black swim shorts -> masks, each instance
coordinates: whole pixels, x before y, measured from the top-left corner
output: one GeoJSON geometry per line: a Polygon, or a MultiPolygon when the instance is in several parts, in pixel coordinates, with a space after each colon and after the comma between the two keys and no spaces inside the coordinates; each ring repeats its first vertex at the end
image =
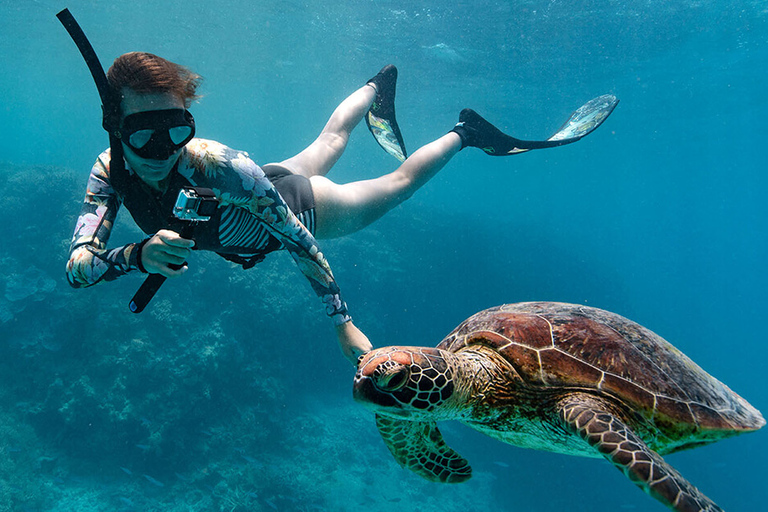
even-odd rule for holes
{"type": "Polygon", "coordinates": [[[267,164],[261,168],[289,207],[310,232],[314,235],[315,231],[315,200],[309,179],[305,176],[293,173],[288,169],[278,164],[267,164]]]}

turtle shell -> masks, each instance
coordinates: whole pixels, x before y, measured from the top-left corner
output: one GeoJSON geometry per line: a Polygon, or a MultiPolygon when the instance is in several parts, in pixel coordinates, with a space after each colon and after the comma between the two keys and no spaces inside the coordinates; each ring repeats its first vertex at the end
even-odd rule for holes
{"type": "Polygon", "coordinates": [[[639,414],[654,428],[664,432],[684,430],[687,437],[695,432],[710,431],[715,437],[727,435],[726,431],[738,432],[760,428],[765,422],[759,412],[725,385],[707,373],[672,345],[651,331],[619,315],[587,306],[547,302],[532,302],[504,305],[479,312],[462,323],[439,344],[438,348],[456,353],[479,344],[490,347],[503,357],[527,386],[565,392],[577,389],[616,399],[635,415],[639,414]]]}

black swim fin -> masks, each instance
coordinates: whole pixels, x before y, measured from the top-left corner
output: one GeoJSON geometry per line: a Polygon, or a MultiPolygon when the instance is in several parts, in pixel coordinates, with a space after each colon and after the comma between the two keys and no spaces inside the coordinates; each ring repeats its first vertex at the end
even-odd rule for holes
{"type": "Polygon", "coordinates": [[[467,146],[478,147],[488,154],[494,156],[506,156],[520,153],[535,149],[554,147],[576,142],[593,131],[602,124],[615,108],[619,101],[614,95],[604,95],[590,101],[571,114],[569,118],[555,134],[546,140],[540,141],[528,141],[517,139],[505,134],[471,109],[461,110],[459,123],[450,131],[456,132],[462,138],[462,149],[467,146]]]}
{"type": "Polygon", "coordinates": [[[387,152],[402,162],[407,158],[404,141],[395,117],[395,98],[397,74],[397,68],[391,64],[386,66],[374,77],[366,83],[372,83],[376,86],[377,94],[371,107],[365,116],[366,123],[378,144],[387,152]]]}

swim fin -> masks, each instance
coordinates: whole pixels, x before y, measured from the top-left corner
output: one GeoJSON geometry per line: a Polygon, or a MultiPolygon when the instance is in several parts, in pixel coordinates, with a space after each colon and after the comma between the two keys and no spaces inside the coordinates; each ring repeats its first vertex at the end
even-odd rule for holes
{"type": "Polygon", "coordinates": [[[396,120],[394,103],[396,90],[397,68],[391,64],[386,66],[374,77],[367,82],[375,85],[377,92],[373,104],[365,116],[366,123],[378,144],[387,152],[402,162],[407,158],[407,154],[403,138],[396,120]]]}
{"type": "Polygon", "coordinates": [[[471,109],[464,109],[460,114],[459,122],[451,131],[456,132],[462,138],[462,149],[467,146],[478,147],[488,154],[494,156],[506,156],[520,153],[535,149],[554,147],[576,142],[593,131],[602,124],[615,108],[619,101],[614,95],[603,95],[590,101],[571,114],[569,118],[554,135],[543,141],[528,141],[517,139],[505,134],[471,109]]]}

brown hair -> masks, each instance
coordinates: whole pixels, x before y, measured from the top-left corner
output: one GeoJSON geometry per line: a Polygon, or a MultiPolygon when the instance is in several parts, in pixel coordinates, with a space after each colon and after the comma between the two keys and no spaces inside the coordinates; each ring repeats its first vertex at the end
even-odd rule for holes
{"type": "Polygon", "coordinates": [[[183,66],[174,63],[153,54],[144,52],[131,52],[119,56],[108,70],[107,75],[110,85],[120,98],[121,90],[126,87],[137,93],[171,93],[181,98],[187,108],[191,105],[191,102],[199,97],[195,92],[202,81],[202,77],[183,66]]]}

